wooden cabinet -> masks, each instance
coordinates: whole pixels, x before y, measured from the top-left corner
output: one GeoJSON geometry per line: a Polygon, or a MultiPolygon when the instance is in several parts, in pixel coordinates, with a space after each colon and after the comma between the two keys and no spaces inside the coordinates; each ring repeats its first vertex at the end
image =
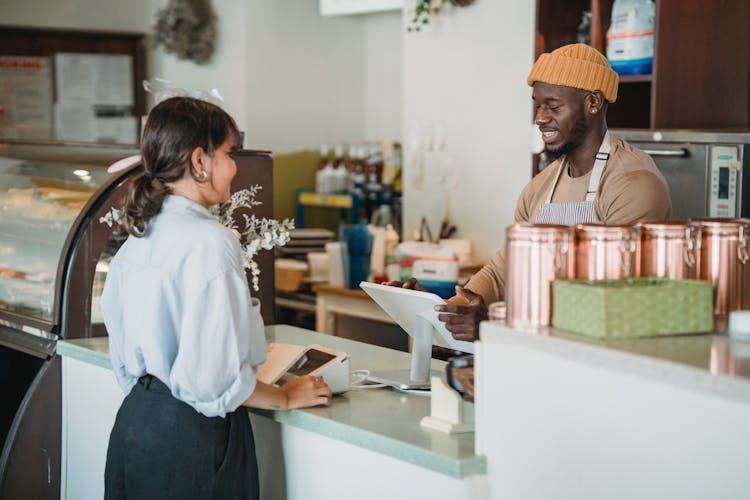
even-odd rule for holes
{"type": "MultiPolygon", "coordinates": [[[[746,128],[750,126],[750,0],[715,0],[709,1],[655,0],[656,5],[654,61],[652,75],[621,75],[617,101],[608,108],[608,124],[614,128],[686,128],[691,129],[746,128]]],[[[606,34],[610,24],[613,0],[537,0],[536,55],[576,41],[583,11],[591,11],[591,44],[604,54],[606,50],[606,34]]]]}

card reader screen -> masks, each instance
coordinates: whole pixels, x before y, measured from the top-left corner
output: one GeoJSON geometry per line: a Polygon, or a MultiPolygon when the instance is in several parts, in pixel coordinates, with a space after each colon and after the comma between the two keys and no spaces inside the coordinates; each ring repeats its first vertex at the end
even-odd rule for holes
{"type": "Polygon", "coordinates": [[[288,373],[299,376],[308,374],[320,367],[335,357],[335,355],[314,349],[310,348],[305,354],[292,368],[288,370],[288,373]]]}
{"type": "Polygon", "coordinates": [[[729,169],[726,167],[720,167],[719,170],[718,195],[718,199],[728,199],[729,183],[729,169]]]}

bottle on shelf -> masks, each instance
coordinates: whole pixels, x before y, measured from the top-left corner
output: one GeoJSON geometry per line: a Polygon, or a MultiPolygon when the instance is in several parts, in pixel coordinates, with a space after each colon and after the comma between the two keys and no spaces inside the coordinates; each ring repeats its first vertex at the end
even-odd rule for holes
{"type": "Polygon", "coordinates": [[[330,149],[327,145],[324,144],[320,146],[320,156],[315,178],[315,191],[321,193],[327,193],[329,188],[329,177],[332,172],[332,165],[329,157],[330,149]]]}
{"type": "Polygon", "coordinates": [[[334,152],[335,158],[334,162],[333,189],[334,192],[346,192],[347,190],[349,173],[346,164],[346,159],[344,156],[344,149],[343,145],[336,145],[334,152]]]}
{"type": "Polygon", "coordinates": [[[380,149],[375,143],[371,143],[368,147],[366,162],[366,171],[367,181],[365,186],[368,200],[372,203],[377,203],[380,198],[380,194],[382,190],[381,182],[382,170],[382,159],[380,149]]]}
{"type": "Polygon", "coordinates": [[[396,258],[396,247],[398,246],[400,238],[398,233],[391,224],[386,224],[385,243],[385,269],[388,280],[400,280],[400,268],[396,258]]]}
{"type": "Polygon", "coordinates": [[[401,178],[401,165],[402,161],[401,154],[401,144],[396,141],[384,141],[383,143],[381,156],[383,165],[382,170],[382,182],[384,186],[391,186],[393,193],[400,193],[402,185],[401,178]]]}
{"type": "Polygon", "coordinates": [[[365,197],[365,191],[366,177],[364,171],[364,159],[363,148],[361,145],[354,148],[350,154],[352,157],[351,161],[350,182],[350,192],[361,200],[365,197]]]}

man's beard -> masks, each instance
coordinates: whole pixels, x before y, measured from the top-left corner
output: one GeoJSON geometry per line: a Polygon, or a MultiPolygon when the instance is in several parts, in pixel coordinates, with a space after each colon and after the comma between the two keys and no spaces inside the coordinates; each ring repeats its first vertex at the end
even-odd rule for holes
{"type": "Polygon", "coordinates": [[[587,130],[586,124],[583,116],[579,115],[572,131],[570,140],[556,150],[551,150],[545,146],[545,155],[550,163],[558,159],[564,155],[568,154],[581,144],[586,134],[587,130]]]}

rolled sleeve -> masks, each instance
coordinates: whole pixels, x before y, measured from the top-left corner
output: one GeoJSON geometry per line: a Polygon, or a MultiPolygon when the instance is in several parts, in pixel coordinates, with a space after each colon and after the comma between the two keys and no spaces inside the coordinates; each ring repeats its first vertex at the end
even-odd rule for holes
{"type": "Polygon", "coordinates": [[[254,391],[256,384],[254,359],[263,359],[251,350],[262,349],[265,355],[265,343],[259,304],[251,302],[245,278],[235,270],[229,270],[211,279],[197,290],[186,290],[183,307],[184,313],[181,319],[179,348],[169,376],[170,387],[174,396],[192,406],[199,412],[207,416],[223,416],[239,407],[254,391]]]}

